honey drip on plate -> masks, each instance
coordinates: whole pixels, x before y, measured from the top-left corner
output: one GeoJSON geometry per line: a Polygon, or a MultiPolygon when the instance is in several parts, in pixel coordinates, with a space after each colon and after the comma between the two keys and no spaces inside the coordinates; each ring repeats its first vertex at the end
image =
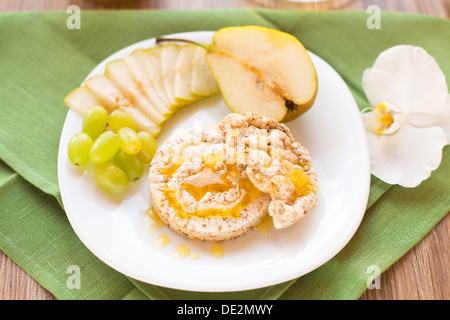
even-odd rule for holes
{"type": "MultiPolygon", "coordinates": [[[[256,199],[264,194],[253,185],[249,179],[241,177],[239,172],[235,164],[224,164],[220,156],[213,154],[204,157],[202,169],[199,172],[185,179],[181,186],[182,188],[177,190],[167,187],[164,189],[164,195],[176,212],[178,217],[183,219],[192,218],[209,218],[213,217],[230,218],[238,218],[241,210],[245,209],[256,199]],[[189,203],[185,203],[181,200],[183,191],[187,192],[198,202],[210,192],[213,194],[233,191],[234,188],[238,196],[235,200],[226,204],[218,204],[211,208],[199,208],[198,203],[190,204],[190,208],[188,208],[189,203]]],[[[177,170],[172,168],[178,164],[173,164],[171,168],[167,171],[160,171],[165,174],[172,174],[177,170]]]]}
{"type": "Polygon", "coordinates": [[[165,226],[165,224],[160,218],[153,207],[150,207],[146,212],[145,220],[147,224],[147,233],[152,234],[159,230],[165,226]]]}
{"type": "Polygon", "coordinates": [[[184,245],[179,245],[171,257],[177,260],[185,259],[190,254],[190,250],[188,246],[184,245]]]}
{"type": "Polygon", "coordinates": [[[192,253],[190,256],[190,257],[192,260],[196,260],[200,258],[200,255],[197,253],[192,253]]]}
{"type": "Polygon", "coordinates": [[[218,244],[216,244],[211,247],[210,252],[211,256],[215,259],[222,258],[224,255],[224,250],[222,246],[218,244]]]}
{"type": "Polygon", "coordinates": [[[266,235],[268,234],[273,227],[273,217],[268,214],[267,214],[256,227],[256,230],[260,233],[266,235]]]}
{"type": "Polygon", "coordinates": [[[153,247],[160,249],[162,249],[170,242],[170,238],[167,235],[163,234],[156,238],[156,239],[153,243],[153,247]]]}

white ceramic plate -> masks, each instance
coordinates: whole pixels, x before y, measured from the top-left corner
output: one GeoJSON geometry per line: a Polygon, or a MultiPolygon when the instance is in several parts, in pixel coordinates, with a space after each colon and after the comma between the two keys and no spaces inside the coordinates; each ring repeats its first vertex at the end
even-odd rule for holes
{"type": "MultiPolygon", "coordinates": [[[[84,173],[68,161],[67,148],[70,137],[81,130],[82,118],[72,110],[68,113],[61,136],[58,163],[59,186],[67,216],[77,235],[90,251],[109,266],[130,277],[148,283],[171,288],[194,291],[235,291],[259,288],[284,282],[301,276],[324,264],[344,247],[356,231],[364,214],[368,197],[370,177],[368,150],[363,126],[356,103],[349,89],[337,72],[323,60],[314,54],[310,53],[318,74],[319,88],[315,104],[305,115],[288,123],[294,137],[310,151],[320,182],[317,206],[294,226],[283,230],[272,229],[266,236],[256,231],[236,239],[222,243],[225,254],[222,259],[213,259],[210,254],[212,244],[186,239],[165,227],[153,233],[149,233],[144,222],[144,215],[150,204],[146,177],[132,184],[122,196],[114,198],[104,192],[96,185],[90,168],[84,173]],[[185,244],[194,252],[199,254],[200,259],[174,260],[171,255],[179,244],[185,244]],[[160,234],[167,234],[171,240],[165,248],[158,250],[151,245],[160,234]]],[[[216,124],[230,112],[218,94],[181,110],[166,122],[157,140],[160,145],[176,130],[200,124],[216,124]]],[[[155,45],[155,38],[137,43],[115,53],[98,65],[87,77],[104,73],[106,63],[126,56],[138,48],[148,48],[155,45]]],[[[169,36],[206,43],[211,42],[213,32],[192,32],[169,36]]]]}

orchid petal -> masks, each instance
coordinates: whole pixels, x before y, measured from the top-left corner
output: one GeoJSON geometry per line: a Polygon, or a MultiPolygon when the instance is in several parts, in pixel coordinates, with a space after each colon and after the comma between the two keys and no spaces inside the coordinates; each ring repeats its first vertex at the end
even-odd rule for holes
{"type": "Polygon", "coordinates": [[[431,175],[431,171],[436,169],[440,164],[442,157],[442,149],[447,142],[447,137],[443,130],[438,127],[424,128],[417,128],[409,125],[405,125],[397,132],[393,135],[378,135],[372,132],[368,132],[367,136],[370,149],[371,172],[377,177],[390,184],[398,184],[404,187],[415,187],[431,175]]]}
{"type": "Polygon", "coordinates": [[[408,115],[407,120],[410,124],[416,127],[420,127],[422,128],[427,127],[438,126],[444,131],[447,136],[447,144],[450,144],[450,94],[447,99],[446,104],[439,112],[433,113],[415,113],[408,115]]]}
{"type": "Polygon", "coordinates": [[[431,56],[422,48],[408,45],[400,45],[388,49],[380,54],[376,60],[372,68],[366,70],[363,75],[363,87],[370,105],[374,107],[385,101],[397,106],[404,113],[424,112],[431,113],[439,111],[443,106],[448,95],[448,90],[444,74],[435,59],[431,56]]]}
{"type": "Polygon", "coordinates": [[[443,119],[445,119],[443,124],[441,126],[447,136],[447,145],[450,145],[450,93],[447,97],[443,112],[443,119]]]}

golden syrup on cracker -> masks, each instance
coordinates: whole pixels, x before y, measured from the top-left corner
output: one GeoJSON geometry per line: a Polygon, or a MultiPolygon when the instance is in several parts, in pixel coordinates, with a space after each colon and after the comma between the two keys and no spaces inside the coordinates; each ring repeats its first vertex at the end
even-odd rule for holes
{"type": "MultiPolygon", "coordinates": [[[[214,217],[227,218],[238,218],[241,210],[246,208],[255,200],[264,194],[253,185],[249,179],[241,177],[239,172],[235,164],[224,164],[222,158],[216,154],[209,154],[203,158],[203,166],[199,172],[185,179],[181,187],[183,188],[177,190],[167,187],[163,190],[164,195],[171,205],[175,210],[178,217],[183,219],[194,218],[210,218],[214,217]],[[235,201],[225,205],[221,205],[217,208],[203,209],[196,208],[188,210],[188,204],[183,203],[182,196],[183,191],[187,191],[198,203],[208,192],[215,193],[223,193],[235,188],[240,195],[235,201]]],[[[171,166],[169,171],[163,173],[173,174],[171,166]]]]}
{"type": "Polygon", "coordinates": [[[167,162],[164,166],[158,168],[158,171],[162,174],[167,177],[171,177],[177,170],[181,164],[182,164],[185,159],[182,157],[178,157],[175,161],[172,159],[167,162]]]}
{"type": "Polygon", "coordinates": [[[291,171],[289,173],[288,177],[295,187],[294,198],[296,198],[306,196],[311,192],[312,187],[310,177],[301,169],[297,167],[293,167],[291,171]]]}

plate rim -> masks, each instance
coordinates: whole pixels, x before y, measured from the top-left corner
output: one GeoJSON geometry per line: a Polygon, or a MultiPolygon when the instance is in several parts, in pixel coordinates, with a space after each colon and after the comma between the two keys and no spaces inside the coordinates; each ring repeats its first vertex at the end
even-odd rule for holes
{"type": "MultiPolygon", "coordinates": [[[[305,269],[300,273],[295,275],[291,273],[287,276],[272,277],[270,281],[259,281],[258,284],[239,286],[233,285],[216,288],[200,286],[192,286],[180,285],[167,280],[161,281],[149,281],[148,277],[135,270],[130,269],[127,265],[119,261],[112,259],[106,254],[97,248],[85,234],[80,226],[74,222],[72,208],[64,208],[68,220],[72,228],[79,239],[89,251],[107,265],[125,276],[153,285],[174,289],[190,291],[207,292],[233,292],[263,288],[290,281],[305,275],[318,268],[330,260],[344,248],[352,238],[358,229],[366,212],[370,189],[370,171],[369,150],[366,136],[364,133],[364,137],[360,137],[362,146],[365,150],[360,152],[365,156],[366,169],[365,172],[365,190],[362,192],[364,196],[359,205],[359,208],[354,210],[359,212],[359,219],[355,219],[353,226],[347,230],[346,237],[341,238],[338,245],[334,245],[332,249],[314,264],[305,269]]],[[[66,151],[64,147],[63,139],[65,131],[72,115],[76,114],[74,110],[69,109],[64,122],[63,129],[61,133],[58,152],[58,180],[62,204],[67,203],[66,197],[68,195],[62,182],[63,178],[63,155],[66,151]]],[[[156,37],[154,37],[131,44],[113,53],[104,59],[92,69],[80,85],[82,85],[100,65],[104,65],[108,62],[118,58],[128,51],[133,51],[132,48],[146,46],[155,41],[156,37]]],[[[175,37],[180,38],[204,34],[213,35],[216,31],[191,31],[164,35],[161,37],[175,37]]],[[[316,54],[308,50],[309,54],[314,56],[330,67],[333,72],[343,81],[349,92],[354,105],[357,107],[356,101],[348,86],[337,71],[326,61],[316,54]]],[[[358,124],[361,132],[366,132],[361,119],[358,124]]]]}

